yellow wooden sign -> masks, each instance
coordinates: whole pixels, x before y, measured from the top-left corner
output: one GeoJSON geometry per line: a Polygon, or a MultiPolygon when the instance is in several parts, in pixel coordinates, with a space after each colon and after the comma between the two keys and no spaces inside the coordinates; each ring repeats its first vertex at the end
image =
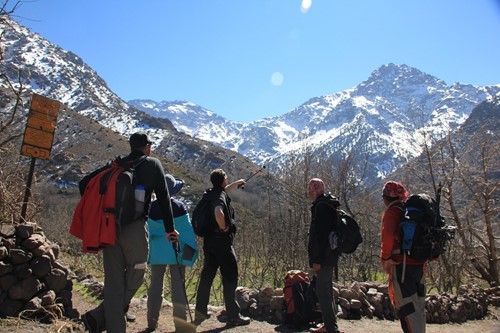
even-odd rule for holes
{"type": "Polygon", "coordinates": [[[53,142],[54,134],[57,122],[57,116],[62,106],[63,105],[59,102],[37,94],[33,94],[22,146],[21,149],[21,154],[24,155],[42,159],[49,159],[53,142]]]}

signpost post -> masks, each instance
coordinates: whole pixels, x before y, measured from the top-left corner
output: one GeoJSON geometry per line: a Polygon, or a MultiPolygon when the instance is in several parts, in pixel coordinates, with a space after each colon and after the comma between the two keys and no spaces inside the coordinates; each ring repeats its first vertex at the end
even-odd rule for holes
{"type": "Polygon", "coordinates": [[[21,150],[21,154],[27,156],[31,156],[31,163],[26,185],[26,189],[23,201],[20,223],[24,223],[28,204],[31,193],[31,188],[36,158],[44,159],[48,159],[50,156],[57,120],[57,116],[62,106],[60,102],[37,94],[33,94],[22,144],[21,150]]]}

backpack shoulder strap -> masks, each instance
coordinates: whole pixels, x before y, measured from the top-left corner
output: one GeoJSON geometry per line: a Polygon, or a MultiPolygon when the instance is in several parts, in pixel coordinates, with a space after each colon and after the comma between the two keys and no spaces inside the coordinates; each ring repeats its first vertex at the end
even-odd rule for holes
{"type": "Polygon", "coordinates": [[[112,161],[112,165],[124,168],[135,168],[147,159],[147,155],[142,155],[136,159],[132,159],[128,156],[124,157],[119,156],[115,157],[112,161]]]}
{"type": "Polygon", "coordinates": [[[147,155],[143,155],[138,158],[139,159],[134,160],[133,167],[135,168],[145,161],[147,159],[147,155]]]}
{"type": "Polygon", "coordinates": [[[388,210],[391,209],[395,208],[401,210],[399,211],[404,212],[405,210],[405,204],[403,203],[399,203],[399,204],[391,206],[387,208],[388,210]]]}
{"type": "MultiPolygon", "coordinates": [[[[340,217],[339,213],[339,209],[332,203],[327,200],[321,200],[316,204],[314,214],[316,214],[318,208],[317,208],[319,204],[324,204],[331,208],[335,214],[336,216],[336,221],[339,221],[340,217]]],[[[315,217],[314,215],[313,219],[313,221],[315,217]]]]}

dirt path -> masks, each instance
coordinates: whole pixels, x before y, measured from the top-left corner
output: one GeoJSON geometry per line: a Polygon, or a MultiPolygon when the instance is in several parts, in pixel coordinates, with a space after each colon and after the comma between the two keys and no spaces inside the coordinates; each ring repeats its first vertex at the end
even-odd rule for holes
{"type": "MultiPolygon", "coordinates": [[[[435,324],[428,324],[426,332],[429,333],[500,333],[500,308],[490,308],[490,314],[486,319],[477,321],[469,321],[463,324],[447,324],[443,325],[435,324]]],[[[204,322],[197,328],[197,332],[212,333],[222,332],[233,333],[271,333],[275,332],[286,333],[292,333],[296,332],[282,325],[277,325],[262,321],[252,320],[251,324],[247,326],[231,328],[226,328],[224,323],[218,320],[216,315],[212,315],[212,317],[204,322]]],[[[392,321],[362,318],[361,320],[345,320],[339,319],[339,328],[348,333],[401,333],[401,329],[398,321],[392,321]]],[[[147,327],[146,316],[146,299],[135,299],[132,304],[130,312],[137,316],[136,323],[129,323],[127,332],[140,332],[147,327]]],[[[172,320],[172,308],[169,302],[165,302],[161,313],[159,333],[173,332],[174,328],[172,320]]],[[[224,308],[220,307],[211,307],[210,310],[217,315],[224,308]]],[[[191,309],[195,306],[191,305],[191,309]]]]}
{"type": "MultiPolygon", "coordinates": [[[[477,321],[469,321],[463,324],[446,324],[442,325],[432,324],[427,324],[427,333],[500,333],[500,308],[490,308],[490,314],[486,319],[477,321]]],[[[53,332],[85,332],[83,326],[78,322],[59,321],[54,324],[46,325],[31,321],[15,319],[0,320],[0,332],[16,332],[42,333],[53,332]]],[[[298,332],[289,329],[285,326],[254,320],[248,326],[231,328],[226,328],[224,323],[220,322],[214,315],[198,327],[197,332],[214,333],[222,332],[226,333],[271,333],[275,332],[286,333],[298,332]]],[[[399,323],[385,320],[369,319],[364,318],[360,320],[339,320],[339,328],[348,333],[401,333],[399,323]]],[[[137,315],[136,322],[128,323],[127,333],[139,333],[147,327],[146,316],[146,299],[134,299],[131,305],[130,313],[137,315]]],[[[159,332],[168,333],[175,331],[172,320],[172,306],[166,301],[161,312],[159,332]]],[[[73,305],[81,314],[96,306],[83,297],[80,293],[75,291],[73,295],[73,305]]],[[[211,309],[216,315],[223,309],[219,307],[215,307],[211,309]]]]}

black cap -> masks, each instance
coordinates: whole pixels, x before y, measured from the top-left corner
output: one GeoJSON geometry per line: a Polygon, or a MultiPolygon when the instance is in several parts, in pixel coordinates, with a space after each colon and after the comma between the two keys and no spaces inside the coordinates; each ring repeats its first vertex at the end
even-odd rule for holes
{"type": "Polygon", "coordinates": [[[152,142],[145,133],[139,133],[139,132],[131,135],[129,139],[130,146],[132,150],[140,150],[145,146],[148,144],[152,144],[152,142]]]}

